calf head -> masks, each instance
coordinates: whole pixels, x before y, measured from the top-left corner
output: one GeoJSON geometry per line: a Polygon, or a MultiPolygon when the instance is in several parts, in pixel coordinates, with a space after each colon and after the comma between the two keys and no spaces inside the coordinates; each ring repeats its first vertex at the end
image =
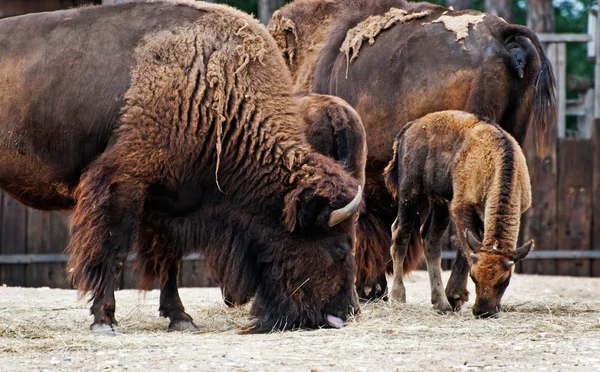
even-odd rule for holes
{"type": "Polygon", "coordinates": [[[476,299],[473,308],[473,314],[478,317],[484,318],[493,317],[497,318],[501,309],[501,300],[504,293],[509,284],[515,263],[524,258],[534,246],[533,240],[516,249],[503,247],[498,247],[498,242],[490,247],[484,246],[479,239],[470,232],[466,230],[467,240],[470,251],[468,258],[470,263],[471,268],[470,275],[476,287],[476,299]]]}
{"type": "Polygon", "coordinates": [[[260,257],[258,261],[268,262],[263,271],[261,283],[257,290],[251,313],[255,318],[253,324],[244,331],[248,333],[266,332],[296,328],[316,328],[322,326],[343,327],[346,318],[359,310],[358,297],[354,286],[355,276],[355,264],[352,252],[355,236],[356,213],[361,204],[362,194],[360,186],[354,186],[340,192],[340,186],[332,187],[338,190],[332,194],[315,185],[297,188],[286,196],[283,220],[287,233],[279,236],[277,253],[269,257],[260,257]]]}

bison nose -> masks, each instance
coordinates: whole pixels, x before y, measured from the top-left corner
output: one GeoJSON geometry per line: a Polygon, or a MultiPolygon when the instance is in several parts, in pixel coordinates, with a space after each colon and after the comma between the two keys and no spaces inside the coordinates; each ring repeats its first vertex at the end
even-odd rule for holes
{"type": "Polygon", "coordinates": [[[343,261],[347,256],[349,252],[350,251],[346,248],[341,246],[336,246],[331,250],[331,254],[332,258],[336,261],[343,261]]]}
{"type": "Polygon", "coordinates": [[[484,308],[474,307],[473,309],[473,313],[475,317],[480,318],[492,318],[496,319],[500,317],[499,316],[498,312],[494,309],[490,308],[484,308]]]}

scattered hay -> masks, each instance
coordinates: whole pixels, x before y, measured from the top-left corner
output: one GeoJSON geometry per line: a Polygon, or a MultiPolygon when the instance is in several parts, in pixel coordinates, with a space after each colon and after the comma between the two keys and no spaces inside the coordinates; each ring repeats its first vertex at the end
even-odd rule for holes
{"type": "Polygon", "coordinates": [[[412,20],[425,17],[430,14],[430,11],[425,11],[409,14],[404,10],[396,8],[391,8],[388,12],[382,15],[371,16],[347,32],[347,35],[340,49],[346,56],[348,65],[357,58],[361,47],[364,40],[368,40],[369,44],[373,45],[377,36],[383,31],[388,29],[398,23],[405,23],[412,20]]]}
{"type": "Polygon", "coordinates": [[[487,14],[473,15],[465,14],[454,16],[450,16],[445,13],[436,20],[430,22],[431,24],[436,23],[443,23],[445,28],[449,31],[455,33],[456,37],[455,41],[457,42],[468,37],[469,26],[473,24],[474,28],[477,24],[482,23],[486,15],[487,14]]]}
{"type": "Polygon", "coordinates": [[[197,334],[167,332],[168,320],[157,316],[159,293],[155,289],[142,296],[131,290],[117,291],[117,317],[124,334],[116,337],[95,336],[88,330],[92,319],[87,310],[89,304],[76,301],[76,291],[21,288],[0,288],[0,364],[7,370],[92,370],[118,359],[122,366],[115,369],[148,370],[198,369],[200,365],[207,369],[226,370],[234,369],[264,371],[309,369],[330,370],[384,369],[394,365],[420,370],[448,370],[464,367],[465,361],[483,363],[468,370],[480,370],[487,365],[492,370],[521,370],[524,366],[571,371],[561,364],[571,359],[582,370],[595,370],[600,360],[591,359],[600,349],[600,279],[529,276],[517,275],[509,288],[500,319],[474,319],[470,307],[452,315],[440,315],[430,309],[428,274],[417,270],[407,282],[407,304],[380,301],[363,305],[361,313],[349,321],[347,327],[340,330],[326,329],[311,331],[276,332],[266,335],[237,335],[237,330],[248,322],[249,307],[226,308],[218,288],[182,288],[180,293],[188,311],[200,329],[197,334]]]}

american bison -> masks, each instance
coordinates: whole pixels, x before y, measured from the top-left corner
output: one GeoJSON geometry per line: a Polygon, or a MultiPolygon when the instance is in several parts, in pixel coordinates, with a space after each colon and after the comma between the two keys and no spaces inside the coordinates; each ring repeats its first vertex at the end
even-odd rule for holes
{"type": "Polygon", "coordinates": [[[498,316],[501,299],[509,283],[514,264],[528,254],[533,245],[531,241],[517,248],[521,214],[531,206],[531,185],[525,157],[515,139],[490,120],[460,111],[445,111],[431,114],[407,124],[395,139],[393,158],[384,171],[387,187],[396,198],[399,206],[397,217],[393,225],[391,254],[393,258],[394,276],[390,297],[397,300],[406,301],[402,265],[411,235],[416,234],[423,243],[431,288],[431,300],[435,310],[445,313],[453,310],[446,296],[441,279],[441,239],[451,219],[457,227],[461,249],[471,266],[470,274],[476,287],[476,297],[473,314],[480,317],[498,316]],[[473,235],[483,236],[482,241],[473,235]]]}
{"type": "MultiPolygon", "coordinates": [[[[302,94],[293,95],[294,101],[298,103],[304,123],[303,131],[311,147],[318,152],[336,160],[359,181],[360,185],[364,188],[366,153],[366,138],[364,129],[361,119],[353,108],[340,98],[335,96],[315,94],[302,94]]],[[[246,293],[235,298],[230,294],[231,290],[221,287],[224,301],[229,306],[239,305],[248,302],[252,293],[246,293]]],[[[166,245],[168,240],[163,240],[166,245]]],[[[232,286],[237,288],[237,284],[232,286]]]]}
{"type": "Polygon", "coordinates": [[[115,280],[129,251],[138,251],[139,267],[160,277],[160,313],[171,320],[171,329],[194,329],[192,319],[184,310],[177,291],[178,256],[188,249],[202,250],[218,280],[239,293],[254,294],[253,321],[244,331],[260,332],[297,327],[341,326],[345,317],[358,308],[352,249],[354,236],[354,212],[360,207],[360,184],[337,163],[311,149],[302,131],[303,124],[299,108],[290,95],[291,77],[274,41],[256,19],[226,6],[180,1],[159,1],[86,8],[9,18],[0,21],[0,74],[3,88],[0,92],[1,149],[0,186],[28,206],[43,209],[73,209],[69,267],[80,294],[91,293],[93,321],[92,328],[111,334],[115,328],[115,280]],[[155,231],[176,242],[172,251],[155,251],[149,243],[155,231]]]}
{"type": "MultiPolygon", "coordinates": [[[[402,0],[296,0],[275,13],[269,24],[269,30],[277,42],[295,81],[295,90],[335,95],[344,99],[354,107],[363,121],[367,136],[368,152],[365,193],[366,213],[361,215],[357,232],[357,286],[360,294],[375,298],[386,294],[385,274],[392,269],[389,253],[391,238],[389,230],[397,212],[396,203],[387,190],[381,173],[392,157],[393,138],[405,124],[432,112],[452,109],[465,111],[489,117],[510,133],[521,144],[528,132],[540,141],[548,124],[555,119],[554,78],[551,67],[535,34],[526,27],[510,24],[495,16],[471,10],[456,11],[426,3],[413,3],[402,0]]],[[[447,291],[450,302],[458,309],[468,297],[467,289],[468,263],[459,251],[447,291]]],[[[404,274],[415,268],[422,254],[414,236],[404,261],[404,274]]]]}

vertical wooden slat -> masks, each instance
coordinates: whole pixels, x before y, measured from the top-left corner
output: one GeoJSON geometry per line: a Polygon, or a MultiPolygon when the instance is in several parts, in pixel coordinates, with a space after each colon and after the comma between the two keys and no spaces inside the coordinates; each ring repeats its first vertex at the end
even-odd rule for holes
{"type": "MultiPolygon", "coordinates": [[[[0,241],[1,250],[2,254],[26,254],[26,242],[27,208],[22,205],[7,194],[4,194],[2,202],[3,207],[0,225],[1,230],[0,241]]],[[[25,286],[25,265],[6,265],[0,269],[0,283],[12,286],[25,286]]]]}
{"type": "MultiPolygon", "coordinates": [[[[592,250],[600,251],[600,119],[596,118],[594,122],[593,135],[592,139],[593,143],[593,154],[592,158],[594,163],[593,168],[593,200],[592,223],[593,223],[592,238],[592,250]]],[[[594,260],[592,263],[592,276],[600,277],[600,260],[594,260]]]]}
{"type": "Polygon", "coordinates": [[[566,132],[566,54],[566,43],[551,44],[551,46],[557,49],[552,53],[556,56],[553,62],[553,66],[557,82],[557,91],[556,95],[557,101],[557,118],[558,138],[565,138],[566,132]]]}
{"type": "MultiPolygon", "coordinates": [[[[572,139],[561,139],[559,143],[558,155],[559,163],[559,196],[558,243],[561,250],[591,250],[592,198],[593,170],[592,142],[588,140],[572,139]]],[[[559,260],[557,273],[561,275],[587,276],[591,274],[590,260],[559,260]]]]}
{"type": "MultiPolygon", "coordinates": [[[[30,254],[38,254],[53,253],[50,246],[50,213],[29,209],[27,215],[27,252],[30,254]]],[[[27,264],[25,272],[26,274],[25,285],[29,287],[34,287],[51,286],[49,279],[51,270],[49,264],[43,264],[27,264]]]]}
{"type": "MultiPolygon", "coordinates": [[[[532,183],[532,206],[524,215],[522,221],[522,234],[523,240],[535,239],[537,250],[557,250],[557,130],[556,123],[550,123],[545,136],[545,155],[541,159],[530,135],[524,147],[532,183]]],[[[551,275],[556,274],[556,260],[525,260],[521,266],[522,272],[529,273],[551,275]]],[[[554,44],[550,44],[547,49],[547,53],[557,76],[557,72],[559,48],[554,44]]]]}
{"type": "MultiPolygon", "coordinates": [[[[52,253],[63,253],[69,243],[70,235],[69,219],[70,214],[66,212],[52,212],[50,215],[50,248],[52,253]]],[[[49,273],[50,285],[55,288],[73,288],[72,283],[67,281],[67,276],[66,263],[61,264],[54,264],[49,267],[49,273]]]]}
{"type": "Polygon", "coordinates": [[[193,261],[184,261],[181,266],[179,281],[180,287],[205,287],[216,286],[216,283],[210,276],[208,268],[205,267],[204,259],[193,261]]]}
{"type": "MultiPolygon", "coordinates": [[[[69,235],[67,219],[68,215],[64,213],[55,212],[51,213],[32,209],[28,209],[27,216],[27,252],[30,254],[59,254],[63,252],[68,242],[69,235]]],[[[70,284],[67,280],[66,263],[38,263],[36,264],[28,264],[25,271],[26,275],[25,282],[27,287],[38,287],[47,286],[53,288],[71,288],[70,284]]]]}

